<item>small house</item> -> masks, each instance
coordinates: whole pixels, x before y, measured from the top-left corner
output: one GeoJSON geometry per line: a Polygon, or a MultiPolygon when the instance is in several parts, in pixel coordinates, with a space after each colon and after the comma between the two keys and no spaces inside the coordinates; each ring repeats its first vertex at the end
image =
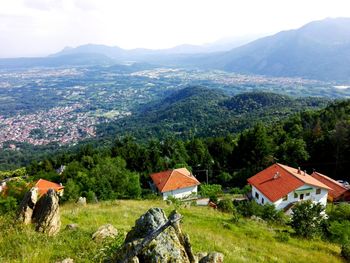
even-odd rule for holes
{"type": "Polygon", "coordinates": [[[39,196],[41,196],[47,193],[48,190],[51,189],[55,190],[56,193],[60,196],[64,195],[63,194],[64,188],[65,187],[60,184],[55,183],[44,179],[40,179],[35,183],[35,187],[39,188],[38,189],[39,196]]]}
{"type": "Polygon", "coordinates": [[[198,186],[201,183],[185,168],[175,169],[151,174],[150,176],[153,182],[153,185],[156,189],[162,196],[164,201],[170,196],[177,198],[184,198],[189,196],[193,194],[197,194],[198,186]]]}
{"type": "Polygon", "coordinates": [[[283,210],[288,213],[295,203],[304,200],[310,200],[326,206],[328,193],[332,189],[328,186],[305,172],[298,169],[277,163],[276,163],[248,179],[248,183],[252,186],[252,197],[258,204],[274,204],[277,210],[283,210]]]}
{"type": "Polygon", "coordinates": [[[331,188],[331,189],[328,194],[328,201],[333,202],[350,201],[350,189],[347,188],[342,184],[325,175],[318,172],[312,172],[311,176],[331,188]]]}

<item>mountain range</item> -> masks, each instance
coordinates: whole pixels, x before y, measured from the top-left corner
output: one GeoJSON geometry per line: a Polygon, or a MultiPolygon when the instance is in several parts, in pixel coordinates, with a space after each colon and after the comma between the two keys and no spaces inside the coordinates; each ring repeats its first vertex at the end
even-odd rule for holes
{"type": "Polygon", "coordinates": [[[323,20],[311,22],[298,29],[279,32],[274,35],[261,38],[248,43],[244,40],[224,44],[199,46],[189,45],[183,45],[168,49],[159,50],[141,49],[126,50],[119,47],[111,47],[103,45],[88,44],[74,48],[65,48],[59,52],[44,58],[34,58],[0,59],[0,68],[42,66],[77,65],[86,65],[143,62],[161,66],[172,66],[223,70],[232,72],[280,77],[298,77],[328,81],[350,82],[350,18],[328,18],[323,20]]]}

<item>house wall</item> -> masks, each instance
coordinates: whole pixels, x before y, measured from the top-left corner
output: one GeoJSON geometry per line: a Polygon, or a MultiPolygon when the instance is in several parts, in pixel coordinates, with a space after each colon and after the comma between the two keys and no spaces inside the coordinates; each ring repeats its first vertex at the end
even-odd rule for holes
{"type": "MultiPolygon", "coordinates": [[[[311,201],[320,203],[324,206],[326,206],[327,202],[328,190],[324,189],[321,188],[321,193],[316,195],[316,191],[317,187],[312,186],[308,185],[303,185],[294,191],[290,192],[288,195],[287,201],[286,199],[284,202],[283,198],[282,198],[278,200],[273,203],[274,204],[277,210],[279,210],[284,209],[287,205],[291,203],[300,201],[300,194],[304,194],[304,198],[301,200],[311,200],[311,201]],[[298,195],[296,199],[294,196],[296,190],[298,195]],[[305,194],[309,193],[309,195],[308,196],[305,194]],[[311,188],[310,190],[308,189],[311,188]]],[[[253,186],[252,189],[253,198],[258,202],[256,203],[262,204],[262,198],[264,198],[264,204],[268,203],[272,203],[272,202],[267,199],[260,191],[253,186]],[[255,194],[256,193],[260,194],[259,195],[259,200],[256,199],[255,194]]]]}
{"type": "Polygon", "coordinates": [[[252,197],[257,203],[262,205],[265,204],[271,204],[272,202],[256,188],[253,185],[252,188],[252,197]],[[259,196],[259,198],[256,198],[256,192],[259,196]]]}
{"type": "Polygon", "coordinates": [[[194,186],[190,187],[178,189],[175,190],[162,193],[163,199],[164,200],[165,200],[170,196],[172,196],[176,198],[183,198],[188,196],[192,194],[193,193],[197,194],[197,192],[198,186],[194,186]]]}

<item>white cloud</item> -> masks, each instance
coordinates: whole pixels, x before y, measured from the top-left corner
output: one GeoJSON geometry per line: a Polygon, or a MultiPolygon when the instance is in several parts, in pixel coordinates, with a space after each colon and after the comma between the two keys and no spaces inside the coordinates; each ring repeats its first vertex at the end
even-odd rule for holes
{"type": "Polygon", "coordinates": [[[348,0],[263,0],[146,0],[2,0],[0,12],[0,37],[1,43],[0,57],[24,55],[48,54],[57,51],[65,46],[74,46],[86,43],[96,43],[120,46],[126,48],[144,47],[149,48],[164,48],[184,43],[197,44],[210,42],[223,37],[256,34],[272,33],[287,29],[296,28],[310,21],[327,17],[350,16],[350,4],[348,0]]]}

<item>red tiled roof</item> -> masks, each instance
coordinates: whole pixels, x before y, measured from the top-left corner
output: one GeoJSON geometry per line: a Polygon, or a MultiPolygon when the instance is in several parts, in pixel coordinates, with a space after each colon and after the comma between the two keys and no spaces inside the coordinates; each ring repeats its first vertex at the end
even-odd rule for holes
{"type": "Polygon", "coordinates": [[[55,189],[53,190],[58,191],[64,189],[64,187],[62,185],[52,182],[42,179],[39,179],[35,185],[37,187],[38,187],[39,194],[40,196],[44,194],[50,189],[55,189]]]}
{"type": "Polygon", "coordinates": [[[340,197],[346,192],[348,191],[348,189],[338,182],[327,176],[317,172],[313,172],[311,176],[316,179],[323,183],[331,188],[330,192],[329,190],[329,194],[333,199],[337,199],[340,197]]]}
{"type": "Polygon", "coordinates": [[[154,183],[159,191],[163,193],[163,192],[167,192],[173,190],[195,186],[200,184],[198,180],[185,168],[180,168],[178,169],[170,170],[152,174],[150,175],[154,183]]]}
{"type": "Polygon", "coordinates": [[[267,168],[248,179],[248,183],[255,187],[272,202],[276,201],[305,184],[325,189],[330,190],[330,188],[324,184],[307,174],[303,172],[299,173],[297,169],[284,165],[277,163],[267,168]]]}

